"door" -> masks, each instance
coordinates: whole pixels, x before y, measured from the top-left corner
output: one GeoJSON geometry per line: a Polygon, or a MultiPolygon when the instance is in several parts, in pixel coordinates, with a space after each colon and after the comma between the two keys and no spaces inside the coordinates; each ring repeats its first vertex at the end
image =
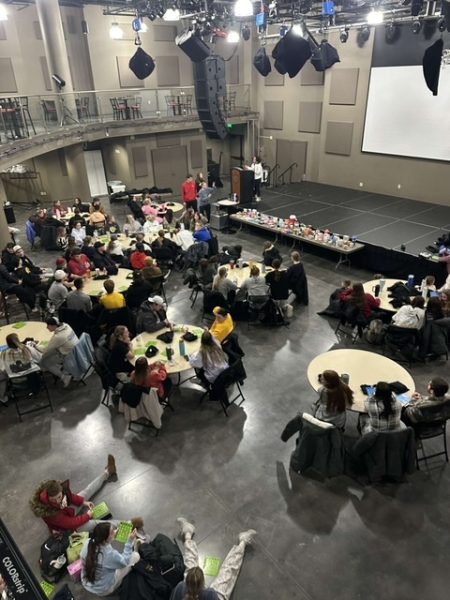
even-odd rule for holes
{"type": "Polygon", "coordinates": [[[188,172],[187,151],[185,146],[175,146],[171,147],[165,147],[151,150],[155,186],[159,188],[171,188],[175,194],[181,193],[181,186],[188,172]]]}
{"type": "Polygon", "coordinates": [[[91,197],[108,194],[106,178],[102,156],[101,150],[84,151],[84,157],[86,168],[90,191],[91,197]]]}
{"type": "Polygon", "coordinates": [[[302,181],[306,170],[307,146],[307,142],[300,141],[282,140],[278,139],[276,151],[277,154],[276,161],[279,165],[278,174],[281,175],[288,167],[294,163],[298,164],[292,168],[292,174],[290,179],[289,171],[285,173],[284,179],[285,183],[302,181]]]}

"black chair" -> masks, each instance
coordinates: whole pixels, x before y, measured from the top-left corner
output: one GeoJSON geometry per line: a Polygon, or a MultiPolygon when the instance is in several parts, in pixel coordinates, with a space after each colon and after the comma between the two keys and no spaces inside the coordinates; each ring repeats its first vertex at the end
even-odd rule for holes
{"type": "Polygon", "coordinates": [[[368,324],[363,312],[354,306],[346,305],[334,333],[337,335],[341,333],[351,338],[353,345],[358,338],[362,338],[364,329],[368,324]]]}
{"type": "Polygon", "coordinates": [[[212,401],[218,401],[220,404],[225,415],[228,417],[227,409],[241,397],[241,401],[237,405],[241,406],[245,399],[242,391],[242,387],[247,376],[246,372],[241,359],[239,358],[219,375],[212,385],[211,383],[200,399],[200,404],[207,396],[212,401]],[[236,384],[237,393],[234,397],[230,399],[227,390],[236,384]]]}
{"type": "Polygon", "coordinates": [[[270,295],[257,295],[251,296],[249,295],[247,299],[247,305],[248,309],[247,313],[248,319],[248,327],[249,329],[252,322],[260,321],[265,308],[270,300],[270,295]]]}
{"type": "Polygon", "coordinates": [[[227,301],[224,296],[220,292],[209,290],[204,289],[203,292],[204,292],[202,310],[202,317],[209,316],[213,316],[213,309],[218,306],[229,310],[229,306],[227,301]]]}
{"type": "Polygon", "coordinates": [[[440,456],[445,456],[446,462],[449,462],[446,434],[446,420],[441,420],[428,423],[420,423],[414,424],[414,429],[417,443],[416,456],[416,461],[417,469],[420,469],[419,463],[423,461],[440,456]],[[423,441],[443,436],[443,450],[441,451],[430,454],[426,454],[425,451],[423,441]],[[419,458],[418,452],[420,449],[423,455],[419,458]]]}
{"type": "Polygon", "coordinates": [[[97,320],[89,314],[83,311],[70,309],[64,306],[61,306],[58,311],[59,320],[68,324],[79,338],[84,331],[91,336],[92,341],[94,345],[101,336],[101,331],[97,324],[97,320]]]}
{"type": "Polygon", "coordinates": [[[164,285],[168,278],[170,274],[170,269],[164,275],[147,280],[150,284],[152,289],[151,290],[151,295],[159,295],[163,298],[165,303],[167,304],[167,300],[164,285]]]}
{"type": "Polygon", "coordinates": [[[48,408],[53,412],[53,408],[47,386],[44,378],[42,372],[37,371],[24,375],[8,379],[6,392],[8,399],[14,402],[19,419],[22,423],[23,416],[29,414],[48,408]],[[27,410],[21,410],[21,404],[26,402],[28,403],[32,402],[33,406],[27,410]]]}
{"type": "Polygon", "coordinates": [[[386,334],[383,341],[383,355],[389,354],[391,358],[398,362],[406,362],[410,368],[416,351],[418,339],[418,331],[414,329],[403,328],[393,325],[389,325],[386,330],[386,334]]]}
{"type": "Polygon", "coordinates": [[[111,405],[110,400],[111,396],[115,393],[117,385],[117,380],[115,376],[107,367],[103,362],[96,360],[93,364],[94,371],[96,372],[99,377],[101,381],[103,391],[103,395],[101,401],[101,405],[108,407],[111,405]]]}
{"type": "MultiPolygon", "coordinates": [[[[11,308],[9,302],[12,295],[15,299],[17,297],[13,294],[5,294],[4,292],[0,292],[0,303],[1,309],[4,314],[5,319],[7,324],[11,323],[10,322],[11,314],[11,308]]],[[[18,305],[23,311],[25,315],[27,322],[29,319],[29,309],[27,305],[22,301],[18,300],[18,305]]]]}
{"type": "Polygon", "coordinates": [[[192,310],[196,302],[199,292],[203,292],[205,291],[203,286],[200,282],[196,282],[193,287],[190,295],[189,298],[191,301],[191,308],[192,310]]]}
{"type": "MultiPolygon", "coordinates": [[[[142,387],[131,382],[127,382],[123,386],[120,392],[120,396],[123,404],[128,406],[132,409],[139,409],[142,401],[142,394],[153,393],[157,395],[157,391],[142,387]]],[[[146,411],[142,414],[137,411],[135,412],[136,418],[132,418],[133,413],[128,410],[128,430],[132,431],[132,424],[155,430],[155,437],[158,437],[160,429],[155,426],[146,411]]],[[[127,409],[125,409],[125,417],[127,421],[127,409]]]]}

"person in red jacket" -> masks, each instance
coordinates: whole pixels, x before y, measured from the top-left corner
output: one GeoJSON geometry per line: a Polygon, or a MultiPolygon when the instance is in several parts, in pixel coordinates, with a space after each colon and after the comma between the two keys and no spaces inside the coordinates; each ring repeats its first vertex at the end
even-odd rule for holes
{"type": "Polygon", "coordinates": [[[365,292],[362,283],[354,283],[352,287],[348,288],[341,292],[340,299],[344,302],[352,305],[356,308],[363,314],[365,319],[368,321],[372,318],[374,312],[380,306],[380,298],[375,298],[370,294],[365,292]]]}
{"type": "Polygon", "coordinates": [[[136,247],[135,251],[131,254],[130,258],[130,262],[133,270],[137,271],[137,270],[141,271],[146,265],[145,261],[148,257],[145,251],[144,245],[141,243],[136,243],[136,247]]]}
{"type": "Polygon", "coordinates": [[[74,249],[71,254],[71,257],[68,263],[68,269],[71,274],[79,278],[84,278],[88,276],[88,273],[91,269],[91,265],[90,261],[86,255],[82,254],[80,249],[74,249]]]}
{"type": "Polygon", "coordinates": [[[186,209],[192,208],[197,212],[197,191],[196,184],[191,174],[188,174],[186,179],[182,185],[182,199],[185,205],[186,209]]]}

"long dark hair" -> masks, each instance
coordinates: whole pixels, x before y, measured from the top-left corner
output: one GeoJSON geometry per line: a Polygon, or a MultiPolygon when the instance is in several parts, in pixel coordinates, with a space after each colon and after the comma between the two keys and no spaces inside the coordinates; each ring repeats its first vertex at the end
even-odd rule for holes
{"type": "Polygon", "coordinates": [[[440,298],[433,297],[428,300],[426,311],[427,317],[429,319],[435,320],[439,319],[444,318],[444,315],[440,298]]]}
{"type": "Polygon", "coordinates": [[[127,329],[127,327],[122,325],[117,325],[119,326],[116,326],[110,338],[110,349],[112,350],[118,341],[119,341],[119,337],[123,336],[123,335],[127,329]]]}
{"type": "Polygon", "coordinates": [[[382,401],[383,405],[383,410],[380,416],[387,419],[387,418],[394,413],[393,406],[393,402],[392,391],[389,384],[386,382],[377,382],[374,396],[377,401],[382,401]]]}
{"type": "Polygon", "coordinates": [[[200,567],[196,566],[197,567],[190,568],[186,573],[185,583],[186,585],[186,594],[183,600],[200,600],[200,593],[204,590],[205,584],[204,573],[200,567]]]}
{"type": "Polygon", "coordinates": [[[362,283],[354,283],[352,287],[352,292],[350,298],[350,303],[357,307],[358,309],[362,309],[366,302],[365,294],[364,289],[362,283]]]}
{"type": "Polygon", "coordinates": [[[279,281],[282,277],[280,270],[281,265],[281,261],[278,259],[274,259],[272,262],[273,274],[273,278],[275,281],[279,281]]]}
{"type": "Polygon", "coordinates": [[[85,576],[88,582],[95,583],[98,561],[98,556],[102,546],[108,540],[111,530],[111,524],[107,522],[97,524],[92,532],[88,547],[88,550],[84,566],[85,572],[85,576]]]}
{"type": "Polygon", "coordinates": [[[337,372],[333,370],[327,370],[322,373],[322,381],[327,393],[327,403],[326,408],[329,413],[337,412],[345,412],[347,405],[353,405],[353,392],[348,385],[344,383],[337,372]]]}
{"type": "Polygon", "coordinates": [[[143,385],[146,380],[148,368],[148,363],[146,357],[141,357],[136,360],[135,365],[134,376],[134,380],[137,385],[143,385]]]}

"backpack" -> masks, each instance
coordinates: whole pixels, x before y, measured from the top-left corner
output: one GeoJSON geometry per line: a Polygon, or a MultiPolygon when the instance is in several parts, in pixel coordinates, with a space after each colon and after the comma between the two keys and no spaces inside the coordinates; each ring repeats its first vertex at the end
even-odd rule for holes
{"type": "Polygon", "coordinates": [[[64,534],[61,536],[50,536],[41,546],[39,563],[42,577],[49,583],[57,583],[66,572],[67,562],[66,551],[69,545],[69,538],[68,534],[64,534]]]}
{"type": "Polygon", "coordinates": [[[383,341],[385,336],[385,330],[381,319],[373,319],[369,324],[368,328],[365,334],[366,341],[370,344],[376,345],[380,345],[383,341]]]}
{"type": "Polygon", "coordinates": [[[75,598],[72,593],[67,583],[59,590],[53,595],[52,600],[75,600],[75,598]]]}

